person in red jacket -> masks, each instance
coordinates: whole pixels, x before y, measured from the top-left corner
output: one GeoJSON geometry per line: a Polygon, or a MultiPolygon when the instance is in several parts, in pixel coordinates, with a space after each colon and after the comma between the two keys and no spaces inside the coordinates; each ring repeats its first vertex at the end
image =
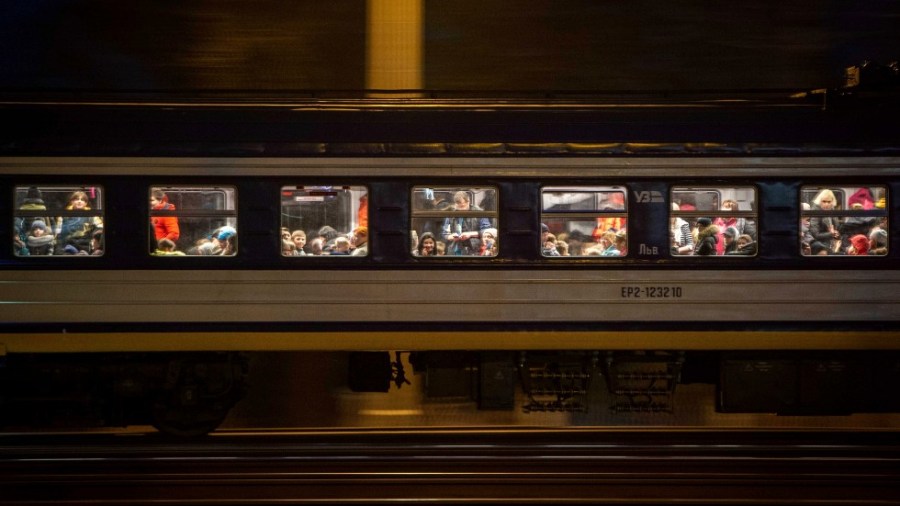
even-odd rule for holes
{"type": "MultiPolygon", "coordinates": [[[[151,222],[154,228],[155,237],[157,242],[161,239],[167,239],[176,243],[180,235],[178,220],[176,216],[151,216],[151,222]]],[[[160,210],[171,211],[175,210],[175,206],[168,202],[168,196],[161,190],[155,189],[151,191],[150,204],[151,210],[160,210]]]]}

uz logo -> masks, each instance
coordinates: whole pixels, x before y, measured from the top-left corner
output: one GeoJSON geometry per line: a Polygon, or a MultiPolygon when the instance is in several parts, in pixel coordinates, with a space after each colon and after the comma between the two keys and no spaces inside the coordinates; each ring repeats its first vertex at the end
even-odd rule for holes
{"type": "Polygon", "coordinates": [[[663,198],[662,194],[658,191],[636,191],[636,197],[637,203],[663,203],[663,198]]]}

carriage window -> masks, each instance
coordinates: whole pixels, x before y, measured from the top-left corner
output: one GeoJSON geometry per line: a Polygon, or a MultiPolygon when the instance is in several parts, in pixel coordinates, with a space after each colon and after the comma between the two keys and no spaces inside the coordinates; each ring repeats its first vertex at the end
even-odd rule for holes
{"type": "Polygon", "coordinates": [[[827,256],[838,255],[861,256],[885,256],[888,251],[888,239],[887,190],[885,186],[806,186],[801,189],[800,236],[801,254],[805,256],[827,256]]]}
{"type": "Polygon", "coordinates": [[[15,256],[101,256],[104,251],[103,220],[104,214],[102,187],[94,186],[16,186],[15,192],[14,230],[13,234],[14,252],[15,256]]]}
{"type": "Polygon", "coordinates": [[[150,253],[155,256],[234,256],[237,252],[237,231],[236,190],[232,187],[207,186],[187,187],[161,187],[150,187],[149,199],[150,215],[149,225],[150,253]]]}
{"type": "Polygon", "coordinates": [[[283,256],[293,257],[328,256],[368,256],[368,192],[365,186],[284,186],[281,191],[281,252],[283,256]]]}
{"type": "Polygon", "coordinates": [[[423,257],[440,256],[495,257],[499,249],[497,188],[471,187],[415,187],[412,192],[411,241],[411,251],[413,255],[423,257]]]}
{"type": "Polygon", "coordinates": [[[674,187],[671,193],[671,211],[669,223],[671,254],[677,256],[755,256],[757,252],[757,213],[756,190],[752,187],[674,187]]]}
{"type": "Polygon", "coordinates": [[[579,257],[595,256],[608,257],[619,257],[627,255],[627,225],[626,192],[623,187],[614,186],[610,187],[547,187],[542,190],[542,205],[540,247],[543,256],[548,257],[574,256],[579,257]]]}

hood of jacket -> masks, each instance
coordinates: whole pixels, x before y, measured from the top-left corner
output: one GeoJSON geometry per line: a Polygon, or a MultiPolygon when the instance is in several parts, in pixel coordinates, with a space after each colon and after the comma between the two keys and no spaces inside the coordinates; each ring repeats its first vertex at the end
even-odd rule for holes
{"type": "Polygon", "coordinates": [[[698,237],[698,241],[702,241],[708,237],[712,237],[714,242],[717,243],[718,241],[717,235],[720,231],[716,225],[711,225],[706,228],[699,231],[698,237]]]}

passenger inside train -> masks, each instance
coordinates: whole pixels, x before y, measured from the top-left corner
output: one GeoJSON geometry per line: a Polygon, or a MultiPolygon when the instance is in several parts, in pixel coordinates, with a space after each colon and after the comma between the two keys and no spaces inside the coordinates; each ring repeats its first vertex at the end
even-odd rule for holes
{"type": "Polygon", "coordinates": [[[317,257],[321,256],[350,257],[363,257],[368,255],[368,226],[367,189],[362,186],[287,186],[282,188],[281,199],[282,257],[317,257]],[[307,237],[313,238],[307,243],[307,237]]]}
{"type": "Polygon", "coordinates": [[[879,256],[886,255],[888,250],[887,241],[886,187],[882,186],[863,187],[865,186],[821,187],[805,186],[801,191],[800,245],[801,253],[806,256],[879,256]]]}
{"type": "MultiPolygon", "coordinates": [[[[94,186],[21,186],[15,186],[13,246],[15,256],[102,256],[105,250],[102,188],[94,186]]],[[[885,256],[888,252],[887,186],[846,186],[802,186],[799,197],[799,251],[802,256],[885,256]]],[[[758,254],[758,195],[753,186],[674,187],[670,193],[669,236],[671,256],[752,257],[758,254]]],[[[152,187],[149,193],[149,253],[155,257],[228,256],[237,255],[237,199],[235,187],[196,186],[192,187],[152,187]]],[[[365,257],[369,252],[368,199],[368,190],[363,186],[291,186],[282,188],[281,254],[286,257],[325,256],[365,257]]],[[[626,189],[615,186],[584,187],[546,187],[541,190],[540,252],[543,257],[624,257],[628,255],[628,217],[626,189]]],[[[419,257],[462,256],[469,257],[496,257],[500,252],[496,187],[414,187],[411,199],[410,256],[419,257]]]]}
{"type": "Polygon", "coordinates": [[[448,256],[471,257],[493,257],[499,255],[497,197],[497,188],[447,187],[418,187],[413,189],[412,204],[412,220],[410,232],[413,256],[428,257],[448,256]]]}
{"type": "Polygon", "coordinates": [[[14,255],[19,256],[46,256],[61,255],[84,256],[101,256],[103,249],[102,239],[103,221],[102,190],[98,187],[44,186],[18,186],[15,191],[16,197],[16,210],[14,220],[14,255]],[[95,237],[99,237],[99,242],[95,241],[95,237]]]}
{"type": "Polygon", "coordinates": [[[549,187],[542,190],[541,241],[541,252],[544,257],[578,257],[583,256],[622,257],[627,255],[627,227],[626,194],[623,187],[549,187]]]}
{"type": "Polygon", "coordinates": [[[671,254],[677,256],[754,256],[757,252],[755,246],[757,239],[756,189],[752,187],[719,187],[715,188],[675,187],[672,191],[672,200],[669,227],[671,254]]]}
{"type": "Polygon", "coordinates": [[[175,257],[194,256],[232,256],[237,254],[237,233],[236,192],[233,187],[203,186],[205,187],[155,187],[150,189],[150,253],[155,256],[175,257]]]}

